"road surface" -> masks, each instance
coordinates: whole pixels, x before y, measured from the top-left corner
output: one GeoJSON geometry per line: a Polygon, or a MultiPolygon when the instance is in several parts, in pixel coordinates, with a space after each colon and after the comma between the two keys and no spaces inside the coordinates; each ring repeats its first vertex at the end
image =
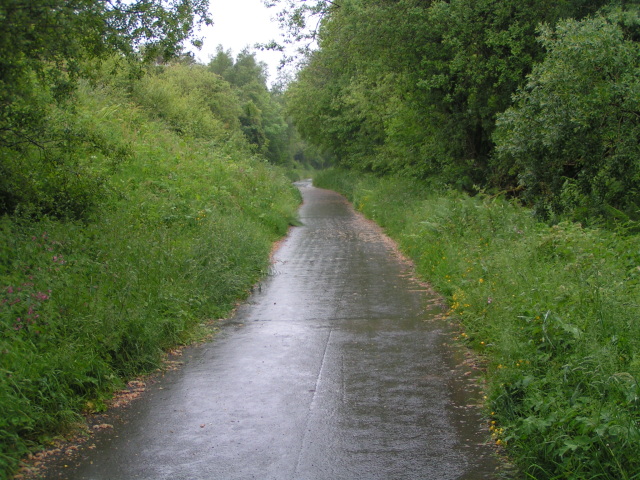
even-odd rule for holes
{"type": "Polygon", "coordinates": [[[210,343],[187,350],[185,366],[151,385],[145,394],[121,412],[114,426],[95,436],[96,449],[84,448],[74,460],[64,459],[68,466],[50,469],[48,478],[107,480],[143,479],[372,480],[420,479],[441,480],[468,480],[495,479],[498,465],[477,411],[467,406],[474,401],[465,372],[448,343],[454,333],[437,314],[442,312],[434,294],[413,279],[409,268],[377,226],[359,216],[341,196],[303,182],[298,185],[305,199],[299,215],[303,226],[295,227],[275,254],[271,274],[210,343]]]}

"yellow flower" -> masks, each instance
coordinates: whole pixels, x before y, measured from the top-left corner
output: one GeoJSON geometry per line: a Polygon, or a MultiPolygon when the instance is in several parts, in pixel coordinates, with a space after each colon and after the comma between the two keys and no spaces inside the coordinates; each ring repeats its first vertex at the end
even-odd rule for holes
{"type": "Polygon", "coordinates": [[[480,278],[479,281],[479,283],[484,283],[484,279],[482,278],[480,278]]]}

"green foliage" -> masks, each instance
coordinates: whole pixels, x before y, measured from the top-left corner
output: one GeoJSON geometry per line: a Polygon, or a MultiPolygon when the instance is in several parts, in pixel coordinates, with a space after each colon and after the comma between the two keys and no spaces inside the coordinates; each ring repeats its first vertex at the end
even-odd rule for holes
{"type": "Polygon", "coordinates": [[[113,151],[105,140],[84,127],[74,113],[74,92],[79,77],[93,77],[101,61],[110,62],[114,55],[128,60],[169,58],[181,50],[183,42],[190,38],[197,23],[208,23],[206,0],[181,0],[174,2],[163,0],[111,1],[85,0],[34,2],[3,0],[0,4],[0,27],[3,32],[0,45],[0,213],[10,213],[25,206],[32,210],[60,216],[82,218],[94,203],[94,192],[100,192],[103,180],[91,165],[94,156],[110,156],[115,162],[127,155],[124,150],[113,151]]]}
{"type": "Polygon", "coordinates": [[[4,75],[9,65],[23,66],[27,63],[41,70],[45,65],[34,66],[33,62],[72,62],[84,58],[93,58],[116,52],[131,54],[142,49],[148,58],[162,56],[168,58],[179,52],[184,41],[190,38],[196,25],[200,23],[212,23],[208,16],[208,2],[203,0],[182,0],[171,2],[164,0],[143,0],[102,2],[95,0],[53,0],[29,3],[17,0],[4,0],[0,6],[4,35],[0,48],[4,75]]]}
{"type": "Polygon", "coordinates": [[[163,0],[145,0],[104,2],[97,0],[51,0],[47,2],[26,2],[18,0],[3,0],[0,6],[0,23],[3,33],[0,45],[0,145],[13,143],[10,138],[16,136],[22,139],[29,137],[29,130],[24,131],[16,126],[22,116],[21,109],[26,108],[39,87],[53,86],[54,97],[59,100],[69,93],[77,76],[89,74],[86,61],[109,56],[116,52],[130,56],[141,54],[148,59],[170,58],[180,51],[183,42],[190,38],[197,23],[210,23],[207,13],[208,0],[181,0],[174,2],[163,0]]]}
{"type": "Polygon", "coordinates": [[[205,66],[196,64],[190,65],[173,64],[156,68],[136,83],[133,89],[133,97],[154,116],[165,121],[175,132],[186,137],[212,140],[222,143],[228,141],[239,133],[241,109],[239,100],[229,84],[207,70],[205,66]]]}
{"type": "Polygon", "coordinates": [[[253,147],[255,152],[264,155],[270,162],[280,165],[291,165],[293,160],[289,154],[288,146],[291,139],[292,132],[285,118],[279,92],[269,92],[266,83],[266,65],[257,62],[254,54],[246,50],[242,51],[234,61],[230,51],[225,51],[219,46],[216,56],[212,58],[208,66],[210,71],[220,76],[231,84],[241,103],[241,111],[239,115],[242,130],[247,140],[253,147]]]}
{"type": "Polygon", "coordinates": [[[396,80],[393,75],[385,76],[389,68],[383,63],[392,57],[375,48],[395,44],[388,36],[394,32],[390,27],[400,14],[396,8],[378,6],[366,8],[356,2],[348,2],[333,10],[328,20],[322,26],[319,50],[312,53],[305,68],[298,75],[297,80],[287,90],[287,107],[304,139],[331,153],[343,164],[365,169],[378,167],[376,154],[385,141],[384,120],[392,117],[384,111],[385,103],[395,95],[393,88],[388,85],[396,80]],[[376,60],[372,60],[371,54],[379,55],[376,60]]]}
{"type": "Polygon", "coordinates": [[[79,100],[74,93],[63,103],[55,103],[51,88],[42,87],[29,105],[25,105],[24,111],[28,111],[27,117],[37,111],[41,116],[32,122],[30,118],[24,119],[30,132],[28,137],[15,136],[10,144],[0,144],[0,213],[10,213],[18,211],[25,216],[43,214],[71,218],[85,218],[97,204],[106,191],[105,179],[117,165],[127,159],[130,153],[127,143],[113,138],[112,133],[106,132],[98,118],[74,112],[74,103],[79,100]]]}
{"type": "MultiPolygon", "coordinates": [[[[296,57],[284,58],[285,62],[300,61],[311,52],[313,43],[317,40],[318,32],[322,19],[331,12],[339,9],[341,5],[330,0],[313,0],[301,2],[294,0],[262,0],[267,7],[280,7],[276,17],[280,25],[284,44],[295,48],[296,57]]],[[[272,40],[271,42],[263,47],[283,52],[286,47],[272,40]]]]}
{"type": "Polygon", "coordinates": [[[308,54],[305,65],[287,92],[287,108],[304,139],[334,156],[342,166],[380,173],[395,172],[445,183],[466,191],[505,191],[519,196],[544,219],[570,218],[586,222],[596,220],[611,224],[638,219],[638,145],[637,124],[638,30],[637,7],[612,8],[618,2],[598,1],[557,2],[538,0],[532,2],[483,0],[369,2],[346,0],[338,4],[317,2],[288,11],[293,33],[302,26],[311,6],[323,16],[317,34],[319,49],[308,54]]]}
{"type": "Polygon", "coordinates": [[[492,436],[518,463],[528,479],[634,479],[640,469],[637,452],[640,447],[640,356],[640,307],[634,299],[640,298],[640,239],[603,230],[583,228],[575,224],[562,223],[552,227],[536,222],[529,212],[501,198],[481,195],[474,198],[451,191],[439,191],[419,181],[389,177],[379,178],[329,171],[314,177],[315,185],[343,190],[361,211],[380,223],[414,261],[418,272],[449,300],[449,320],[461,323],[458,339],[477,351],[485,360],[487,371],[486,407],[492,436]]]}
{"type": "Polygon", "coordinates": [[[66,126],[77,141],[59,146],[64,162],[38,156],[39,149],[30,145],[14,160],[9,149],[1,150],[12,171],[12,186],[20,215],[0,215],[0,412],[0,476],[7,477],[14,470],[21,456],[79,421],[81,412],[103,409],[111,393],[131,377],[158,368],[164,350],[211,332],[210,321],[226,315],[266,270],[272,242],[284,234],[293,220],[299,197],[282,172],[251,153],[240,131],[238,101],[227,83],[204,67],[183,64],[163,67],[141,80],[127,79],[125,71],[92,84],[81,81],[73,96],[73,109],[51,104],[47,121],[50,131],[66,126]],[[93,205],[77,215],[61,215],[61,193],[69,195],[68,208],[93,205]]]}
{"type": "Polygon", "coordinates": [[[538,22],[551,22],[568,15],[585,15],[604,2],[510,2],[487,0],[478,2],[452,1],[419,2],[415,0],[403,0],[391,3],[348,0],[331,9],[325,1],[324,17],[319,33],[319,50],[309,55],[307,64],[290,89],[290,110],[303,135],[336,155],[343,165],[380,171],[405,171],[418,176],[438,176],[448,182],[467,188],[488,181],[487,163],[493,148],[492,134],[496,115],[511,105],[511,97],[544,50],[533,40],[538,22]]]}
{"type": "Polygon", "coordinates": [[[639,219],[638,190],[640,186],[640,46],[637,41],[640,30],[640,18],[637,11],[624,13],[617,9],[605,16],[601,15],[581,21],[569,20],[558,25],[555,30],[546,27],[541,30],[540,40],[547,51],[544,61],[535,67],[526,86],[518,95],[516,105],[501,116],[496,136],[498,144],[497,168],[517,174],[520,182],[525,188],[525,196],[545,217],[565,214],[582,221],[592,217],[610,217],[612,208],[622,211],[622,217],[639,219]]]}

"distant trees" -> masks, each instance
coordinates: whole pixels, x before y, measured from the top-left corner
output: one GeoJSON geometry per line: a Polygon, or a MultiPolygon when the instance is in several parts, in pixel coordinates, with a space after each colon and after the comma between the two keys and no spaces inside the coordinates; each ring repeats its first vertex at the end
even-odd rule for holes
{"type": "Polygon", "coordinates": [[[155,67],[132,86],[132,96],[138,103],[147,108],[151,115],[162,120],[175,131],[184,137],[210,140],[218,142],[232,139],[240,130],[241,105],[231,85],[223,79],[211,73],[204,65],[198,64],[185,65],[179,62],[155,67]]]}
{"type": "Polygon", "coordinates": [[[217,53],[209,62],[208,69],[225,79],[232,87],[240,102],[241,109],[239,119],[244,134],[257,153],[265,155],[272,163],[284,165],[292,161],[289,152],[289,126],[285,118],[283,106],[280,96],[277,92],[270,92],[267,85],[266,65],[256,61],[255,55],[247,50],[241,51],[234,60],[230,51],[225,51],[222,47],[218,47],[217,53]]]}
{"type": "MultiPolygon", "coordinates": [[[[378,172],[400,172],[453,185],[471,192],[484,189],[518,195],[546,216],[579,210],[597,216],[612,206],[638,218],[636,165],[638,161],[633,149],[638,145],[636,91],[638,68],[637,6],[611,10],[617,2],[602,0],[575,0],[570,2],[501,0],[453,1],[398,0],[393,2],[353,0],[311,2],[315,12],[323,15],[317,34],[319,49],[310,53],[305,66],[287,92],[288,107],[302,135],[316,145],[333,153],[342,165],[378,172]],[[582,111],[580,119],[570,117],[582,111]]],[[[307,6],[289,10],[291,30],[298,35],[307,6]]]]}
{"type": "Polygon", "coordinates": [[[209,65],[197,64],[191,53],[185,53],[185,42],[200,43],[194,36],[199,24],[209,24],[208,0],[50,0],[44,1],[0,0],[0,137],[0,215],[18,213],[36,218],[42,215],[86,220],[107,192],[108,179],[123,161],[132,159],[127,142],[88,120],[83,113],[82,90],[93,86],[122,96],[177,133],[183,139],[211,149],[225,148],[262,156],[275,164],[290,166],[303,143],[285,116],[281,90],[269,91],[265,69],[249,51],[243,51],[235,59],[221,48],[209,65]]]}

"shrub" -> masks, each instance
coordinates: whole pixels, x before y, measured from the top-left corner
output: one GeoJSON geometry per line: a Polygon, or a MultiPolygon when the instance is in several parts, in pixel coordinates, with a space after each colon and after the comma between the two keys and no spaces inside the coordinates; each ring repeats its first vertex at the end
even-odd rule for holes
{"type": "Polygon", "coordinates": [[[547,51],[544,61],[533,69],[525,88],[518,93],[515,106],[499,116],[496,137],[497,144],[496,169],[518,175],[519,181],[525,188],[525,199],[533,205],[541,216],[554,219],[563,214],[580,221],[588,221],[590,217],[613,218],[612,213],[620,219],[638,219],[640,209],[637,199],[640,182],[640,76],[640,45],[637,41],[640,23],[637,9],[629,11],[612,10],[608,15],[600,15],[580,21],[570,20],[560,22],[554,30],[547,27],[542,28],[539,39],[547,51]]]}

